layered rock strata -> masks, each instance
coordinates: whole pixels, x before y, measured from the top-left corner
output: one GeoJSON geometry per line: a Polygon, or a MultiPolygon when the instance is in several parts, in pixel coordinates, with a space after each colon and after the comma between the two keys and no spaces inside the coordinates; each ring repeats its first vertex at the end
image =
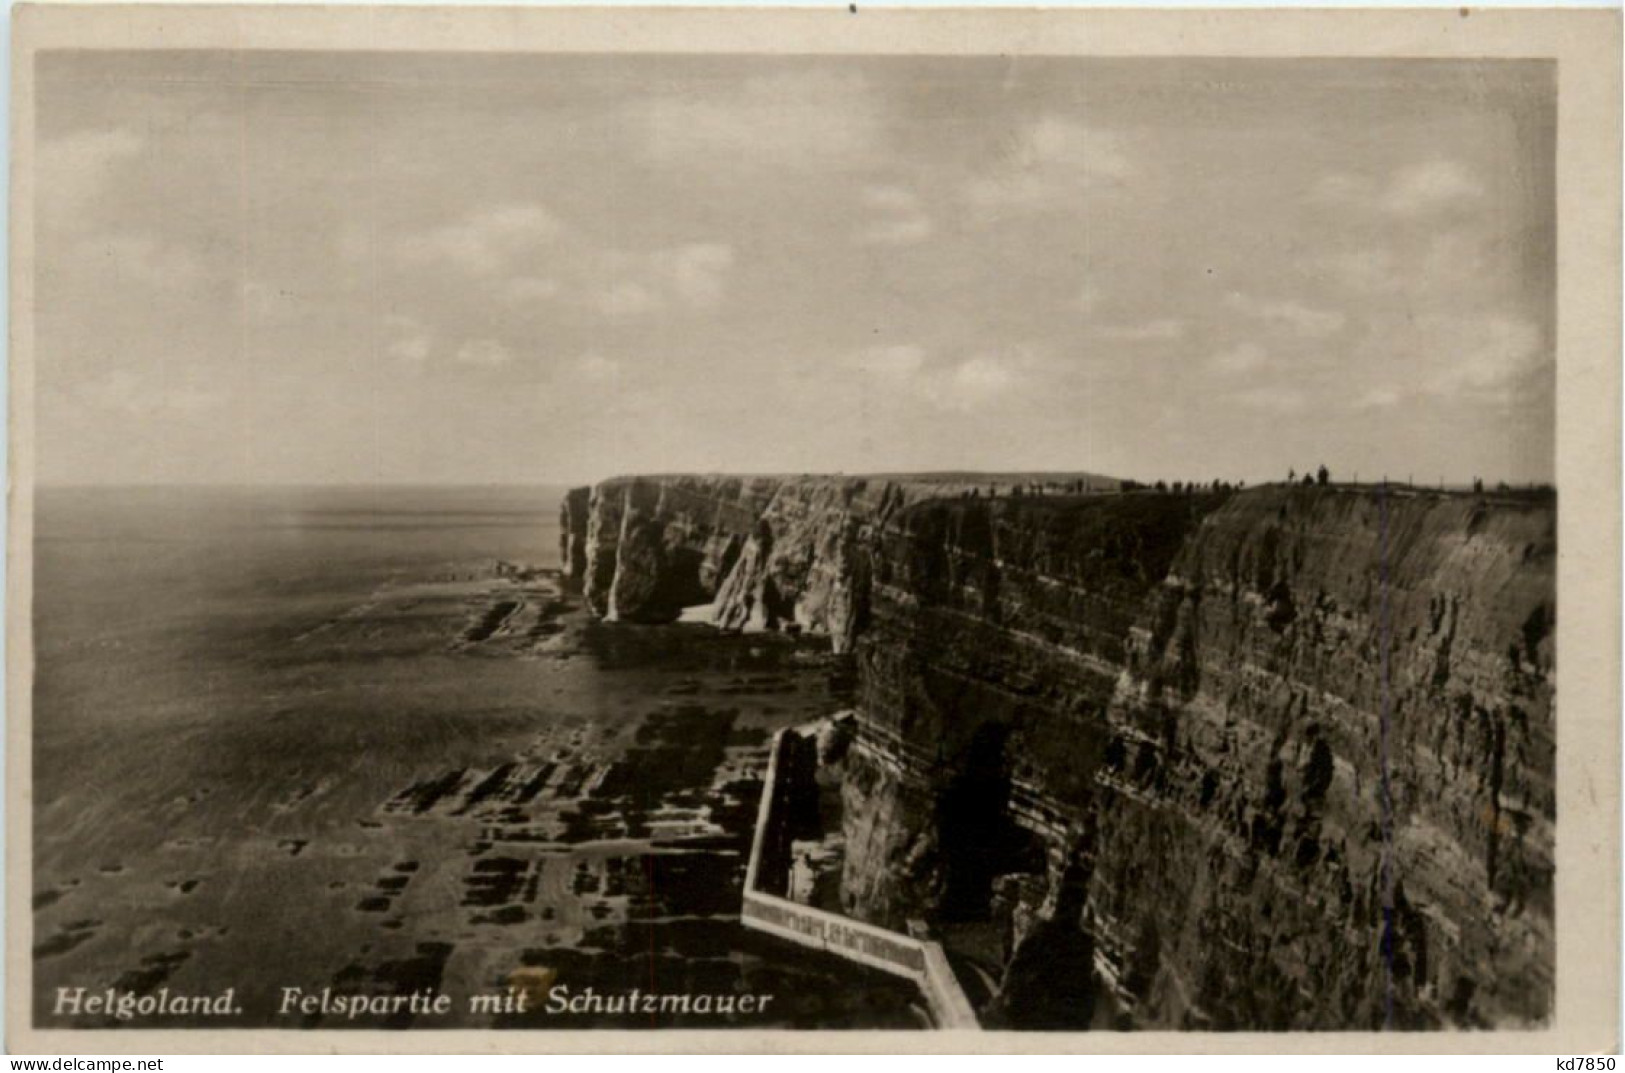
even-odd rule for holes
{"type": "Polygon", "coordinates": [[[560,561],[566,576],[578,580],[585,575],[587,559],[586,550],[586,535],[589,522],[591,489],[583,487],[570,490],[561,502],[559,521],[560,561]]]}
{"type": "Polygon", "coordinates": [[[618,482],[591,495],[584,586],[602,613],[668,614],[675,603],[713,599],[721,624],[801,624],[858,653],[859,727],[843,791],[846,852],[841,894],[848,914],[892,927],[923,917],[944,930],[994,931],[999,994],[985,1014],[996,1023],[1030,1027],[1413,1028],[1541,1023],[1550,1013],[1553,973],[1555,502],[1549,497],[1489,497],[1357,488],[1263,488],[1235,493],[996,497],[857,478],[738,481],[690,479],[618,482]]]}
{"type": "MultiPolygon", "coordinates": [[[[560,521],[566,542],[577,517],[573,504],[586,500],[586,520],[578,557],[568,546],[563,559],[568,572],[582,583],[587,602],[597,614],[624,622],[670,622],[686,607],[712,604],[712,621],[725,628],[802,630],[829,636],[838,652],[847,650],[860,629],[865,615],[867,547],[875,532],[896,510],[928,498],[1010,493],[1016,480],[946,477],[719,477],[693,476],[617,478],[570,492],[560,521]]],[[[1075,481],[1113,488],[1116,482],[1080,475],[1075,481]]]]}
{"type": "Polygon", "coordinates": [[[1005,927],[1004,1021],[1046,1028],[1095,1022],[1103,1005],[1122,1024],[1229,1029],[1425,1027],[1539,1022],[1548,1015],[1552,984],[1554,514],[1549,505],[1324,489],[1266,489],[1225,497],[1126,496],[1073,506],[928,504],[897,520],[876,556],[870,628],[860,646],[861,732],[846,789],[848,907],[867,919],[997,920],[1005,927]]]}

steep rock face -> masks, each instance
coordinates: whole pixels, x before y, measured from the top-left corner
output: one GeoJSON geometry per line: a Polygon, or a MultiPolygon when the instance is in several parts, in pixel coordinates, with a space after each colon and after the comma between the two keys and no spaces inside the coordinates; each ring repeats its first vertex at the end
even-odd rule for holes
{"type": "Polygon", "coordinates": [[[1035,1028],[1119,1024],[1229,1028],[1415,1027],[1539,1022],[1549,1014],[1553,968],[1552,891],[1554,739],[1555,509],[1551,498],[1479,497],[1341,488],[1264,488],[1233,494],[995,497],[943,478],[620,478],[591,490],[581,544],[583,589],[600,615],[667,622],[684,606],[712,601],[715,622],[729,628],[801,627],[858,652],[861,724],[846,766],[843,895],[849,913],[898,927],[914,917],[1003,931],[1003,976],[991,1019],[1035,1028]]]}
{"type": "Polygon", "coordinates": [[[941,906],[951,919],[986,912],[995,875],[1043,868],[1092,787],[1092,777],[1113,738],[1105,715],[1119,687],[1133,628],[1149,595],[1160,585],[1188,533],[1224,500],[1219,495],[1137,495],[1061,501],[1009,500],[986,503],[927,503],[902,515],[875,550],[871,626],[858,646],[862,751],[870,762],[848,783],[846,893],[857,912],[894,924],[941,906]]]}
{"type": "Polygon", "coordinates": [[[623,621],[665,622],[675,619],[683,607],[708,602],[735,562],[747,536],[779,484],[773,478],[620,478],[594,485],[589,498],[584,553],[584,592],[595,613],[623,621]]]}
{"type": "Polygon", "coordinates": [[[992,1011],[1017,1024],[1044,1023],[1018,995],[1071,992],[1085,1024],[1092,1004],[1112,1007],[1122,1023],[1221,1028],[1410,1027],[1539,1021],[1549,1013],[1552,973],[1554,511],[1551,503],[1354,490],[1266,488],[1225,497],[1125,496],[1093,501],[926,504],[900,514],[875,546],[870,622],[860,648],[861,725],[847,783],[844,896],[852,913],[894,925],[910,915],[1002,920],[1006,929],[1005,1000],[992,1011]],[[1037,948],[1090,950],[1092,980],[1076,976],[1037,948]]]}
{"type": "Polygon", "coordinates": [[[863,623],[867,609],[867,556],[862,552],[877,525],[921,491],[914,487],[885,480],[800,478],[784,481],[756,524],[736,567],[717,593],[715,623],[725,628],[777,628],[789,626],[829,636],[836,651],[847,651],[863,623]]]}
{"type": "Polygon", "coordinates": [[[797,629],[829,636],[838,652],[848,649],[866,615],[868,544],[876,528],[898,509],[927,497],[969,495],[972,483],[951,478],[779,477],[748,478],[676,476],[623,478],[602,482],[590,491],[583,544],[582,583],[590,606],[599,615],[626,621],[661,622],[675,620],[684,607],[712,602],[714,622],[727,629],[797,629]]]}
{"type": "Polygon", "coordinates": [[[587,565],[587,534],[591,488],[581,487],[569,490],[561,503],[559,524],[560,560],[565,576],[573,581],[580,582],[585,578],[587,565]]]}
{"type": "MultiPolygon", "coordinates": [[[[1165,817],[1181,803],[1224,839],[1225,860],[1209,860],[1214,889],[1167,900],[1148,924],[1173,963],[1195,963],[1197,948],[1250,936],[1247,956],[1179,978],[1168,972],[1148,984],[1148,1005],[1165,1017],[1267,1018],[1281,1024],[1386,1023],[1401,1027],[1539,1020],[1547,1015],[1552,982],[1552,874],[1555,753],[1553,629],[1555,622],[1555,516],[1549,503],[1277,491],[1240,498],[1186,547],[1135,642],[1121,723],[1144,738],[1161,722],[1179,723],[1147,787],[1151,838],[1173,838],[1165,817]],[[1257,1008],[1227,1012],[1222,996],[1245,983],[1257,1008]],[[1252,891],[1260,904],[1238,907],[1231,892],[1252,891]]],[[[1134,846],[1111,847],[1103,820],[1100,859],[1125,859],[1134,846]]],[[[1117,879],[1117,898],[1131,897],[1131,884],[1117,879]]],[[[1164,882],[1181,873],[1165,856],[1164,882]]]]}

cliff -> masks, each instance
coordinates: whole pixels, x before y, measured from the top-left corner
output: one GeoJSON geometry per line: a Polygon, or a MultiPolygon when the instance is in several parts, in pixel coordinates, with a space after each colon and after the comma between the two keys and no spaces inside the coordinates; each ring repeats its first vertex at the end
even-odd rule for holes
{"type": "Polygon", "coordinates": [[[561,511],[561,558],[569,575],[580,582],[593,612],[612,620],[655,623],[674,621],[684,608],[710,604],[712,622],[728,629],[783,629],[828,635],[837,651],[848,649],[866,616],[866,554],[859,554],[896,510],[928,498],[1010,493],[1017,484],[1115,488],[1116,481],[1084,474],[1060,476],[943,474],[899,477],[829,476],[756,477],[686,476],[617,478],[570,492],[561,511]]]}
{"type": "Polygon", "coordinates": [[[993,921],[1002,931],[1002,994],[991,1015],[1013,1025],[1085,1027],[1105,1009],[1114,1024],[1220,1028],[1420,1027],[1540,1022],[1549,1012],[1552,984],[1554,510],[1552,504],[1338,489],[1268,488],[1227,496],[1122,496],[1075,503],[929,504],[901,516],[877,552],[871,626],[860,645],[861,733],[846,793],[848,911],[873,920],[993,921]]]}
{"type": "Polygon", "coordinates": [[[676,477],[672,478],[627,478],[602,482],[587,491],[587,515],[581,561],[568,563],[594,613],[619,621],[672,622],[683,608],[711,601],[722,578],[731,571],[758,518],[778,486],[773,479],[676,477]]]}
{"type": "Polygon", "coordinates": [[[591,491],[580,577],[595,610],[616,617],[666,621],[682,606],[709,601],[721,626],[800,626],[858,654],[859,728],[842,791],[846,849],[841,895],[849,914],[893,927],[926,918],[1000,982],[985,1018],[1018,1027],[1401,1028],[1537,1023],[1550,1014],[1553,950],[1555,506],[1552,500],[1349,488],[1262,488],[1238,493],[986,496],[984,486],[902,478],[668,478],[609,481],[591,491]]]}
{"type": "Polygon", "coordinates": [[[565,573],[570,577],[579,580],[585,575],[587,558],[586,553],[586,535],[588,526],[591,489],[583,487],[570,490],[561,502],[559,522],[560,560],[565,573]]]}

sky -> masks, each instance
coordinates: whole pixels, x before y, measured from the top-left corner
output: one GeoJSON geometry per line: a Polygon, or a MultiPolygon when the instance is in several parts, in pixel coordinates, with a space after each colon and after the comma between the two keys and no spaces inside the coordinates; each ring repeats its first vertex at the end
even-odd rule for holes
{"type": "Polygon", "coordinates": [[[1084,471],[1142,479],[1274,479],[1324,463],[1335,477],[1551,481],[1555,447],[1555,70],[1544,62],[895,57],[614,56],[63,52],[40,56],[35,166],[38,479],[48,483],[568,483],[638,472],[1084,471]]]}

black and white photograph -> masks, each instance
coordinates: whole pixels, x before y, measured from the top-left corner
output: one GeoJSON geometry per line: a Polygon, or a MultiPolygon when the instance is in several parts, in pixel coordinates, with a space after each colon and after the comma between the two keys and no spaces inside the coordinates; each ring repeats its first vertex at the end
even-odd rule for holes
{"type": "MultiPolygon", "coordinates": [[[[983,1033],[988,1039],[1361,1033],[1480,1039],[1558,1025],[1564,846],[1596,838],[1618,894],[1618,446],[1585,462],[1559,450],[1565,346],[1588,347],[1617,414],[1618,338],[1580,335],[1560,313],[1560,141],[1564,64],[1545,54],[1081,54],[1075,49],[566,49],[240,43],[29,48],[26,161],[26,371],[13,362],[13,589],[12,803],[11,863],[13,1032],[256,1031],[296,1034],[399,1030],[398,1047],[451,1028],[535,1041],[534,1033],[785,1032],[983,1033]],[[1597,507],[1587,555],[1613,555],[1587,608],[1613,614],[1612,714],[1570,694],[1569,513],[1597,507]],[[1594,730],[1600,744],[1582,788],[1558,759],[1594,730]],[[1595,468],[1610,502],[1569,483],[1569,467],[1595,468]]],[[[1588,24],[1618,46],[1617,16],[1588,24]]]]}

